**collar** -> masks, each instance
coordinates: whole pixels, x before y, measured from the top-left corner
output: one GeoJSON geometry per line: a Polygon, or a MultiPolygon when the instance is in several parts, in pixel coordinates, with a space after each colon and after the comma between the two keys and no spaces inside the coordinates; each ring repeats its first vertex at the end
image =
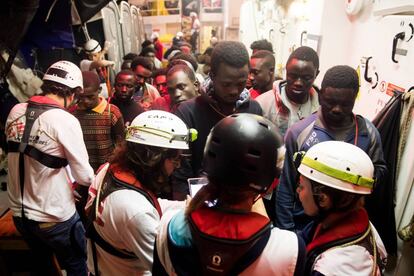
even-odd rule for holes
{"type": "MultiPolygon", "coordinates": [[[[211,79],[207,79],[201,89],[201,92],[202,98],[206,100],[216,112],[226,117],[225,115],[221,113],[221,110],[216,99],[214,97],[214,89],[213,82],[211,79]]],[[[245,88],[244,89],[239,96],[239,100],[235,103],[234,112],[235,112],[244,104],[250,100],[250,95],[249,91],[245,88]]]]}
{"type": "MultiPolygon", "coordinates": [[[[361,136],[369,136],[369,133],[367,125],[364,118],[360,115],[355,115],[356,119],[356,123],[358,124],[358,135],[361,136]]],[[[325,132],[331,132],[332,130],[326,128],[324,123],[322,114],[321,107],[319,107],[317,111],[317,117],[315,122],[315,126],[321,129],[325,130],[325,132]]],[[[355,131],[350,132],[354,135],[355,133],[355,131]]]]}
{"type": "Polygon", "coordinates": [[[367,213],[364,208],[359,208],[359,209],[346,212],[339,212],[331,213],[318,224],[317,224],[315,232],[312,240],[307,246],[307,253],[316,248],[335,241],[352,237],[361,234],[366,231],[369,225],[369,221],[367,213]]]}
{"type": "Polygon", "coordinates": [[[105,99],[104,97],[100,96],[99,95],[99,100],[100,100],[99,104],[94,108],[91,110],[97,113],[102,114],[106,108],[108,104],[108,103],[105,99]]]}
{"type": "Polygon", "coordinates": [[[61,108],[65,108],[62,106],[56,101],[46,96],[40,95],[34,95],[36,96],[32,96],[29,100],[31,102],[39,104],[46,104],[55,106],[61,108]]]}
{"type": "Polygon", "coordinates": [[[203,207],[196,210],[191,213],[191,220],[200,232],[213,237],[234,240],[246,240],[250,238],[265,227],[267,227],[270,222],[268,218],[256,213],[252,212],[245,213],[227,212],[214,208],[203,207]]]}
{"type": "MultiPolygon", "coordinates": [[[[285,80],[278,80],[274,82],[273,86],[273,90],[275,94],[276,101],[276,105],[278,106],[282,106],[285,110],[289,110],[288,106],[293,104],[297,105],[299,104],[289,102],[287,104],[288,98],[286,94],[286,87],[287,81],[285,80]]],[[[311,106],[311,113],[317,111],[319,107],[318,92],[315,86],[312,86],[309,91],[309,97],[307,102],[311,101],[310,102],[311,106]]]]}

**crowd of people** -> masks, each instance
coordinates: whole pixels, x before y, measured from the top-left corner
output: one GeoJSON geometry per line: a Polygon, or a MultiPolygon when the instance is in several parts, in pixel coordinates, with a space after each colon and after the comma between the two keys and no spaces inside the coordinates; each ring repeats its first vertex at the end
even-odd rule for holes
{"type": "Polygon", "coordinates": [[[378,230],[384,225],[372,225],[369,212],[364,209],[364,197],[370,195],[387,172],[379,133],[371,121],[352,112],[359,87],[357,72],[349,66],[338,65],[326,70],[320,89],[313,84],[319,73],[319,55],[310,47],[303,46],[293,50],[286,63],[284,80],[275,74],[275,60],[272,45],[264,40],[253,42],[251,57],[243,43],[231,41],[216,42],[199,57],[192,56],[191,44],[184,42],[178,32],[170,49],[164,50],[155,32],[142,46],[142,53],[129,53],[112,81],[106,76],[113,63],[104,59],[105,48],[89,40],[85,48],[90,57],[79,66],[67,61],[59,61],[49,67],[43,78],[42,93],[14,107],[7,118],[6,133],[9,149],[8,191],[15,225],[32,250],[37,275],[51,275],[51,259],[54,255],[68,275],[198,275],[383,275],[387,254],[378,230]],[[193,197],[188,179],[207,178],[207,183],[193,197]]]}

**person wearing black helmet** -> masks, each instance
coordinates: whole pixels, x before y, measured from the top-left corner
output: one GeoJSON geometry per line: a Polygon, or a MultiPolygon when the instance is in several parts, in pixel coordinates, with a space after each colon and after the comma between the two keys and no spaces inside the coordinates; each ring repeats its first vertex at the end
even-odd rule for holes
{"type": "Polygon", "coordinates": [[[301,275],[304,266],[305,250],[304,242],[295,233],[272,227],[269,219],[255,211],[253,206],[268,189],[279,172],[276,166],[278,149],[282,144],[282,140],[275,126],[268,120],[260,116],[251,114],[234,114],[223,119],[215,125],[209,134],[204,152],[203,166],[208,175],[208,184],[201,188],[191,201],[187,209],[172,216],[165,216],[161,222],[160,231],[156,240],[156,249],[153,270],[153,275],[210,275],[301,275]]]}

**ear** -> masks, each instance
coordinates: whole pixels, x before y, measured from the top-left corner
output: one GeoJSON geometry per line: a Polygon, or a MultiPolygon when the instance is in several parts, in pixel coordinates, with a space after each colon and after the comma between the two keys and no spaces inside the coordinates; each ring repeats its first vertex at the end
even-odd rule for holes
{"type": "Polygon", "coordinates": [[[324,193],[321,193],[319,196],[319,204],[321,208],[326,209],[330,209],[332,205],[332,201],[330,197],[324,193]]]}
{"type": "MultiPolygon", "coordinates": [[[[199,92],[200,87],[200,83],[199,83],[198,79],[196,79],[193,84],[194,86],[196,91],[199,92]]],[[[197,94],[199,94],[198,92],[197,94]]]]}

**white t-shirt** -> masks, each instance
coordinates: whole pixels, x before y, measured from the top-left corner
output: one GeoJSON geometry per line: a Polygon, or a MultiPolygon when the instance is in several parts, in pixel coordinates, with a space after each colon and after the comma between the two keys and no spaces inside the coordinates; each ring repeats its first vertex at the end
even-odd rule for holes
{"type": "MultiPolygon", "coordinates": [[[[45,166],[31,157],[25,155],[25,175],[24,198],[25,213],[28,219],[40,222],[60,222],[68,220],[75,212],[74,198],[71,183],[65,168],[54,169],[45,166]]],[[[37,118],[31,131],[30,137],[38,136],[38,140],[30,139],[30,144],[42,152],[67,159],[73,177],[79,184],[88,186],[93,182],[94,172],[88,161],[88,154],[84,143],[82,130],[78,120],[72,115],[64,110],[57,108],[46,111],[37,118]]],[[[19,169],[19,154],[15,152],[8,152],[9,171],[8,176],[8,188],[9,198],[14,216],[21,217],[21,201],[19,169]]],[[[23,127],[26,122],[25,115],[27,103],[17,104],[11,111],[6,122],[6,133],[8,141],[19,142],[23,135],[23,127]]]]}
{"type": "MultiPolygon", "coordinates": [[[[125,250],[132,253],[138,257],[135,259],[124,259],[111,255],[96,245],[99,271],[101,276],[110,275],[151,275],[151,271],[153,259],[153,253],[155,238],[158,232],[160,217],[155,207],[140,193],[132,190],[120,190],[112,193],[104,199],[102,211],[99,216],[105,226],[100,226],[96,223],[94,223],[96,230],[100,236],[117,249],[125,250]]],[[[176,209],[182,209],[185,205],[184,201],[171,201],[159,199],[160,206],[163,212],[176,209]]],[[[91,189],[96,189],[103,180],[109,166],[108,165],[99,172],[94,183],[92,184],[91,189]]],[[[95,274],[92,253],[92,249],[90,240],[88,240],[88,270],[95,274]]]]}

